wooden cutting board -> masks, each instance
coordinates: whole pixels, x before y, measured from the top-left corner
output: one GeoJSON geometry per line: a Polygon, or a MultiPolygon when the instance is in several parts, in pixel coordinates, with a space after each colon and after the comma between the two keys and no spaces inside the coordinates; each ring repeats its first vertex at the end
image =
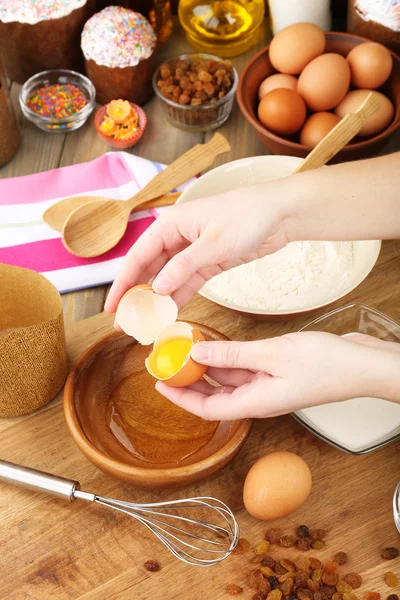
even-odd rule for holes
{"type": "MultiPolygon", "coordinates": [[[[242,505],[242,485],[249,467],[261,455],[276,449],[294,451],[306,460],[312,471],[314,483],[311,498],[297,513],[276,523],[289,533],[299,524],[328,529],[327,548],[321,553],[312,552],[324,560],[338,551],[347,551],[351,563],[344,570],[361,572],[365,583],[357,595],[361,599],[366,590],[380,591],[383,600],[391,592],[382,579],[385,571],[394,570],[400,577],[400,559],[385,563],[379,556],[383,547],[400,545],[400,538],[392,520],[392,495],[400,476],[400,441],[373,454],[360,457],[348,456],[320,441],[305,430],[289,416],[255,422],[247,443],[230,465],[210,480],[176,493],[142,491],[114,481],[99,471],[81,455],[68,433],[64,422],[61,393],[51,404],[35,414],[18,419],[0,421],[0,454],[1,458],[81,481],[82,489],[140,503],[193,495],[214,495],[229,504],[237,516],[241,527],[241,535],[255,545],[269,526],[248,516],[242,505]]],[[[0,600],[221,600],[229,598],[225,590],[227,584],[233,582],[245,588],[240,598],[250,599],[254,594],[246,585],[246,569],[252,554],[231,557],[216,567],[204,569],[184,565],[171,556],[150,533],[127,516],[79,501],[72,504],[21,488],[0,484],[0,600]],[[142,568],[143,561],[156,558],[162,566],[161,572],[150,574],[142,568]]],[[[400,242],[384,243],[380,259],[372,274],[346,301],[364,302],[400,320],[400,242]]],[[[289,323],[258,323],[215,306],[197,296],[182,313],[182,317],[204,323],[219,330],[233,339],[258,339],[297,330],[306,322],[300,319],[289,323]]],[[[112,316],[101,314],[74,324],[67,331],[69,357],[73,360],[86,348],[112,329],[112,316]]],[[[297,551],[275,549],[270,553],[277,557],[297,556],[297,551]]]]}

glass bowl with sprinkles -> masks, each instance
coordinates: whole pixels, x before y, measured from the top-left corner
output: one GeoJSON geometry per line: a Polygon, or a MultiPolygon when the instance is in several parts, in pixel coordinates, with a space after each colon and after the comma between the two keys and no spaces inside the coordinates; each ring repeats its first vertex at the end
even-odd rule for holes
{"type": "Polygon", "coordinates": [[[19,97],[22,112],[26,118],[42,130],[54,133],[63,133],[76,130],[84,124],[92,112],[95,106],[95,88],[88,78],[74,71],[63,69],[56,69],[39,73],[28,79],[22,88],[19,97]]]}

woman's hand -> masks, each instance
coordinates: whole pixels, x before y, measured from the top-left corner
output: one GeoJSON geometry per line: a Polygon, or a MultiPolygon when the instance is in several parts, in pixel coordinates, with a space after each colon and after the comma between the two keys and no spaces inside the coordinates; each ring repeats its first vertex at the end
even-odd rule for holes
{"type": "Polygon", "coordinates": [[[345,337],[319,332],[301,332],[260,341],[248,342],[204,342],[195,345],[191,354],[196,361],[210,366],[207,375],[222,387],[216,387],[203,380],[194,385],[190,389],[169,387],[160,381],[156,383],[157,390],[177,405],[205,419],[212,420],[227,420],[251,417],[259,418],[276,416],[311,406],[344,400],[356,397],[370,396],[400,402],[400,344],[382,341],[372,337],[358,334],[345,337]]]}
{"type": "Polygon", "coordinates": [[[258,186],[246,188],[246,196],[243,190],[237,190],[170,208],[159,217],[131,248],[111,289],[105,305],[106,312],[114,312],[123,294],[131,287],[137,284],[147,282],[154,277],[153,288],[159,294],[172,294],[179,308],[183,307],[207,280],[222,271],[274,252],[286,245],[288,241],[284,229],[284,216],[279,194],[273,194],[274,182],[267,191],[258,186]]]}

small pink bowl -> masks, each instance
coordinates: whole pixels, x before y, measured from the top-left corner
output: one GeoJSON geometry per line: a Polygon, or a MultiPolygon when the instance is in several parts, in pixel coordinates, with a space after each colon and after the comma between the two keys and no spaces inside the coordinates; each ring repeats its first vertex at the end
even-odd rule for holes
{"type": "Polygon", "coordinates": [[[133,133],[131,137],[121,140],[116,140],[113,138],[102,133],[99,128],[104,118],[108,104],[103,105],[95,114],[94,123],[97,132],[104,142],[109,146],[117,149],[124,150],[133,147],[141,139],[147,124],[147,118],[145,113],[142,108],[135,104],[130,102],[131,106],[135,109],[138,115],[139,129],[133,133]]]}

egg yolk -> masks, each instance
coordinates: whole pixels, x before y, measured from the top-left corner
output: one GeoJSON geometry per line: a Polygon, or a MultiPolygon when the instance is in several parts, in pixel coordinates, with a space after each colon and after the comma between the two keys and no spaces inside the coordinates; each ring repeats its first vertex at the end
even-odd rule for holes
{"type": "Polygon", "coordinates": [[[155,358],[155,365],[158,375],[162,378],[168,378],[178,372],[183,365],[186,358],[191,351],[192,343],[190,339],[179,339],[169,340],[157,350],[155,358]]]}

